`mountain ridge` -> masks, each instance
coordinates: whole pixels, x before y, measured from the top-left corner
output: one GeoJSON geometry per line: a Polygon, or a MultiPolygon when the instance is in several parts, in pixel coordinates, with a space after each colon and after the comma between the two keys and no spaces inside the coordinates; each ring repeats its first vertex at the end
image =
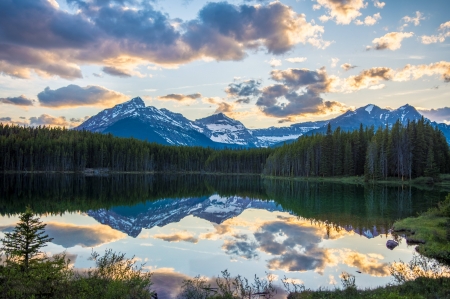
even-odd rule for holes
{"type": "MultiPolygon", "coordinates": [[[[196,146],[219,148],[249,148],[277,146],[286,142],[292,142],[301,136],[326,132],[328,122],[334,130],[337,126],[346,131],[359,129],[361,123],[365,127],[392,126],[398,119],[404,126],[409,121],[416,121],[423,117],[414,107],[408,104],[392,110],[381,108],[373,104],[369,104],[354,110],[349,110],[342,114],[329,120],[298,123],[283,127],[274,127],[255,129],[248,129],[244,124],[221,113],[215,114],[192,121],[180,113],[173,112],[165,108],[159,109],[153,106],[146,106],[143,100],[139,96],[104,110],[87,120],[75,129],[112,134],[121,137],[131,137],[167,145],[196,146]]],[[[439,124],[426,119],[434,126],[440,129],[450,145],[450,126],[443,123],[439,124]]]]}

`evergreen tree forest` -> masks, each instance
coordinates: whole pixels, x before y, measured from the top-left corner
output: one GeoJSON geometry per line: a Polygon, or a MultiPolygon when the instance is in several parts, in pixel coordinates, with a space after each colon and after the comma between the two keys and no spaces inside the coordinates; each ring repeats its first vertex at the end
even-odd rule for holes
{"type": "Polygon", "coordinates": [[[367,179],[384,179],[391,177],[410,179],[423,176],[434,177],[441,173],[450,173],[450,150],[444,135],[422,118],[416,122],[411,122],[404,126],[398,121],[391,127],[365,128],[361,125],[358,131],[342,131],[339,127],[333,130],[329,124],[326,134],[303,136],[293,143],[276,148],[232,149],[217,150],[212,148],[161,145],[131,138],[121,138],[108,134],[44,127],[24,127],[4,125],[0,124],[0,171],[70,171],[79,172],[90,168],[121,172],[205,172],[259,174],[274,176],[304,177],[363,176],[367,179]]]}
{"type": "Polygon", "coordinates": [[[416,122],[411,122],[404,126],[398,121],[391,127],[380,127],[375,131],[373,127],[365,128],[361,125],[358,130],[348,132],[342,131],[338,128],[333,132],[329,124],[326,134],[300,137],[295,143],[283,146],[270,155],[266,162],[263,173],[272,176],[321,176],[325,177],[336,176],[364,176],[368,179],[385,179],[389,177],[398,177],[404,179],[410,179],[423,176],[434,177],[441,173],[450,173],[450,157],[449,146],[444,136],[440,130],[432,126],[422,118],[416,122]]]}
{"type": "Polygon", "coordinates": [[[111,171],[124,172],[193,172],[208,171],[234,173],[261,173],[266,159],[274,151],[270,149],[218,150],[202,147],[172,146],[162,145],[131,138],[119,138],[109,134],[105,134],[56,128],[40,127],[36,128],[4,125],[0,124],[0,171],[83,171],[88,168],[100,169],[105,168],[111,171]]]}

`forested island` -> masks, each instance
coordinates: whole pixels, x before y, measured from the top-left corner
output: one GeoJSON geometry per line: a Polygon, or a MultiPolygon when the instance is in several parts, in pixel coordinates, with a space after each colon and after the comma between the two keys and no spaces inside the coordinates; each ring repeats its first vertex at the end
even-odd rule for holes
{"type": "Polygon", "coordinates": [[[442,132],[423,119],[416,122],[411,122],[404,126],[398,121],[391,127],[365,128],[361,125],[359,130],[351,131],[342,131],[339,127],[333,130],[329,124],[326,134],[303,136],[293,143],[276,148],[226,149],[219,150],[201,147],[175,146],[166,146],[130,138],[121,138],[108,134],[44,127],[25,127],[4,125],[0,124],[0,171],[37,172],[82,172],[88,169],[99,169],[116,172],[201,172],[247,174],[261,174],[269,176],[292,177],[313,177],[364,176],[366,180],[385,179],[391,177],[410,179],[424,176],[435,177],[442,173],[450,173],[450,153],[449,146],[442,132]]]}

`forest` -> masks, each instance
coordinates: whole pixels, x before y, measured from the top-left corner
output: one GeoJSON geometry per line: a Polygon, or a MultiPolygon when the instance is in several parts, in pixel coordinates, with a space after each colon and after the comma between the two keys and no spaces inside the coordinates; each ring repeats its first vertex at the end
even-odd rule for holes
{"type": "Polygon", "coordinates": [[[441,131],[435,128],[422,118],[416,122],[411,122],[404,126],[398,121],[391,127],[378,128],[370,127],[348,132],[337,128],[333,131],[329,124],[326,133],[300,137],[296,142],[275,148],[228,149],[216,150],[211,148],[161,145],[131,138],[121,138],[108,134],[44,127],[25,127],[4,125],[0,124],[0,171],[34,172],[33,171],[81,172],[87,169],[105,169],[116,172],[208,172],[223,173],[262,174],[270,176],[306,177],[363,176],[368,180],[395,177],[410,179],[423,176],[434,177],[441,173],[450,173],[450,153],[449,146],[441,131]]]}

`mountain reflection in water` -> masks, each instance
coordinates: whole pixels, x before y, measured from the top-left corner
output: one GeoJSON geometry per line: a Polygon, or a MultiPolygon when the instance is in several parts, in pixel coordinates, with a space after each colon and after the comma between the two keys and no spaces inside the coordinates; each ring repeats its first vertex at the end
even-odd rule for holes
{"type": "Polygon", "coordinates": [[[55,240],[46,248],[52,253],[67,251],[76,267],[86,268],[92,265],[87,259],[93,247],[98,253],[107,248],[126,253],[145,263],[148,270],[155,272],[155,287],[168,298],[173,297],[173,282],[197,275],[212,277],[227,268],[231,274],[251,278],[256,274],[262,278],[267,270],[281,278],[285,276],[304,282],[306,286],[313,289],[322,286],[339,285],[339,274],[343,271],[354,273],[360,271],[357,281],[359,288],[389,283],[388,263],[401,259],[406,261],[414,250],[403,242],[392,252],[385,247],[392,223],[397,219],[415,215],[444,199],[446,193],[402,187],[367,186],[261,179],[256,176],[218,176],[186,175],[182,176],[142,175],[115,175],[100,177],[89,177],[73,175],[2,175],[0,179],[1,194],[0,201],[0,238],[16,224],[17,214],[24,211],[26,205],[31,205],[47,224],[47,233],[55,240]],[[173,277],[171,287],[162,282],[168,277],[173,277]]]}

